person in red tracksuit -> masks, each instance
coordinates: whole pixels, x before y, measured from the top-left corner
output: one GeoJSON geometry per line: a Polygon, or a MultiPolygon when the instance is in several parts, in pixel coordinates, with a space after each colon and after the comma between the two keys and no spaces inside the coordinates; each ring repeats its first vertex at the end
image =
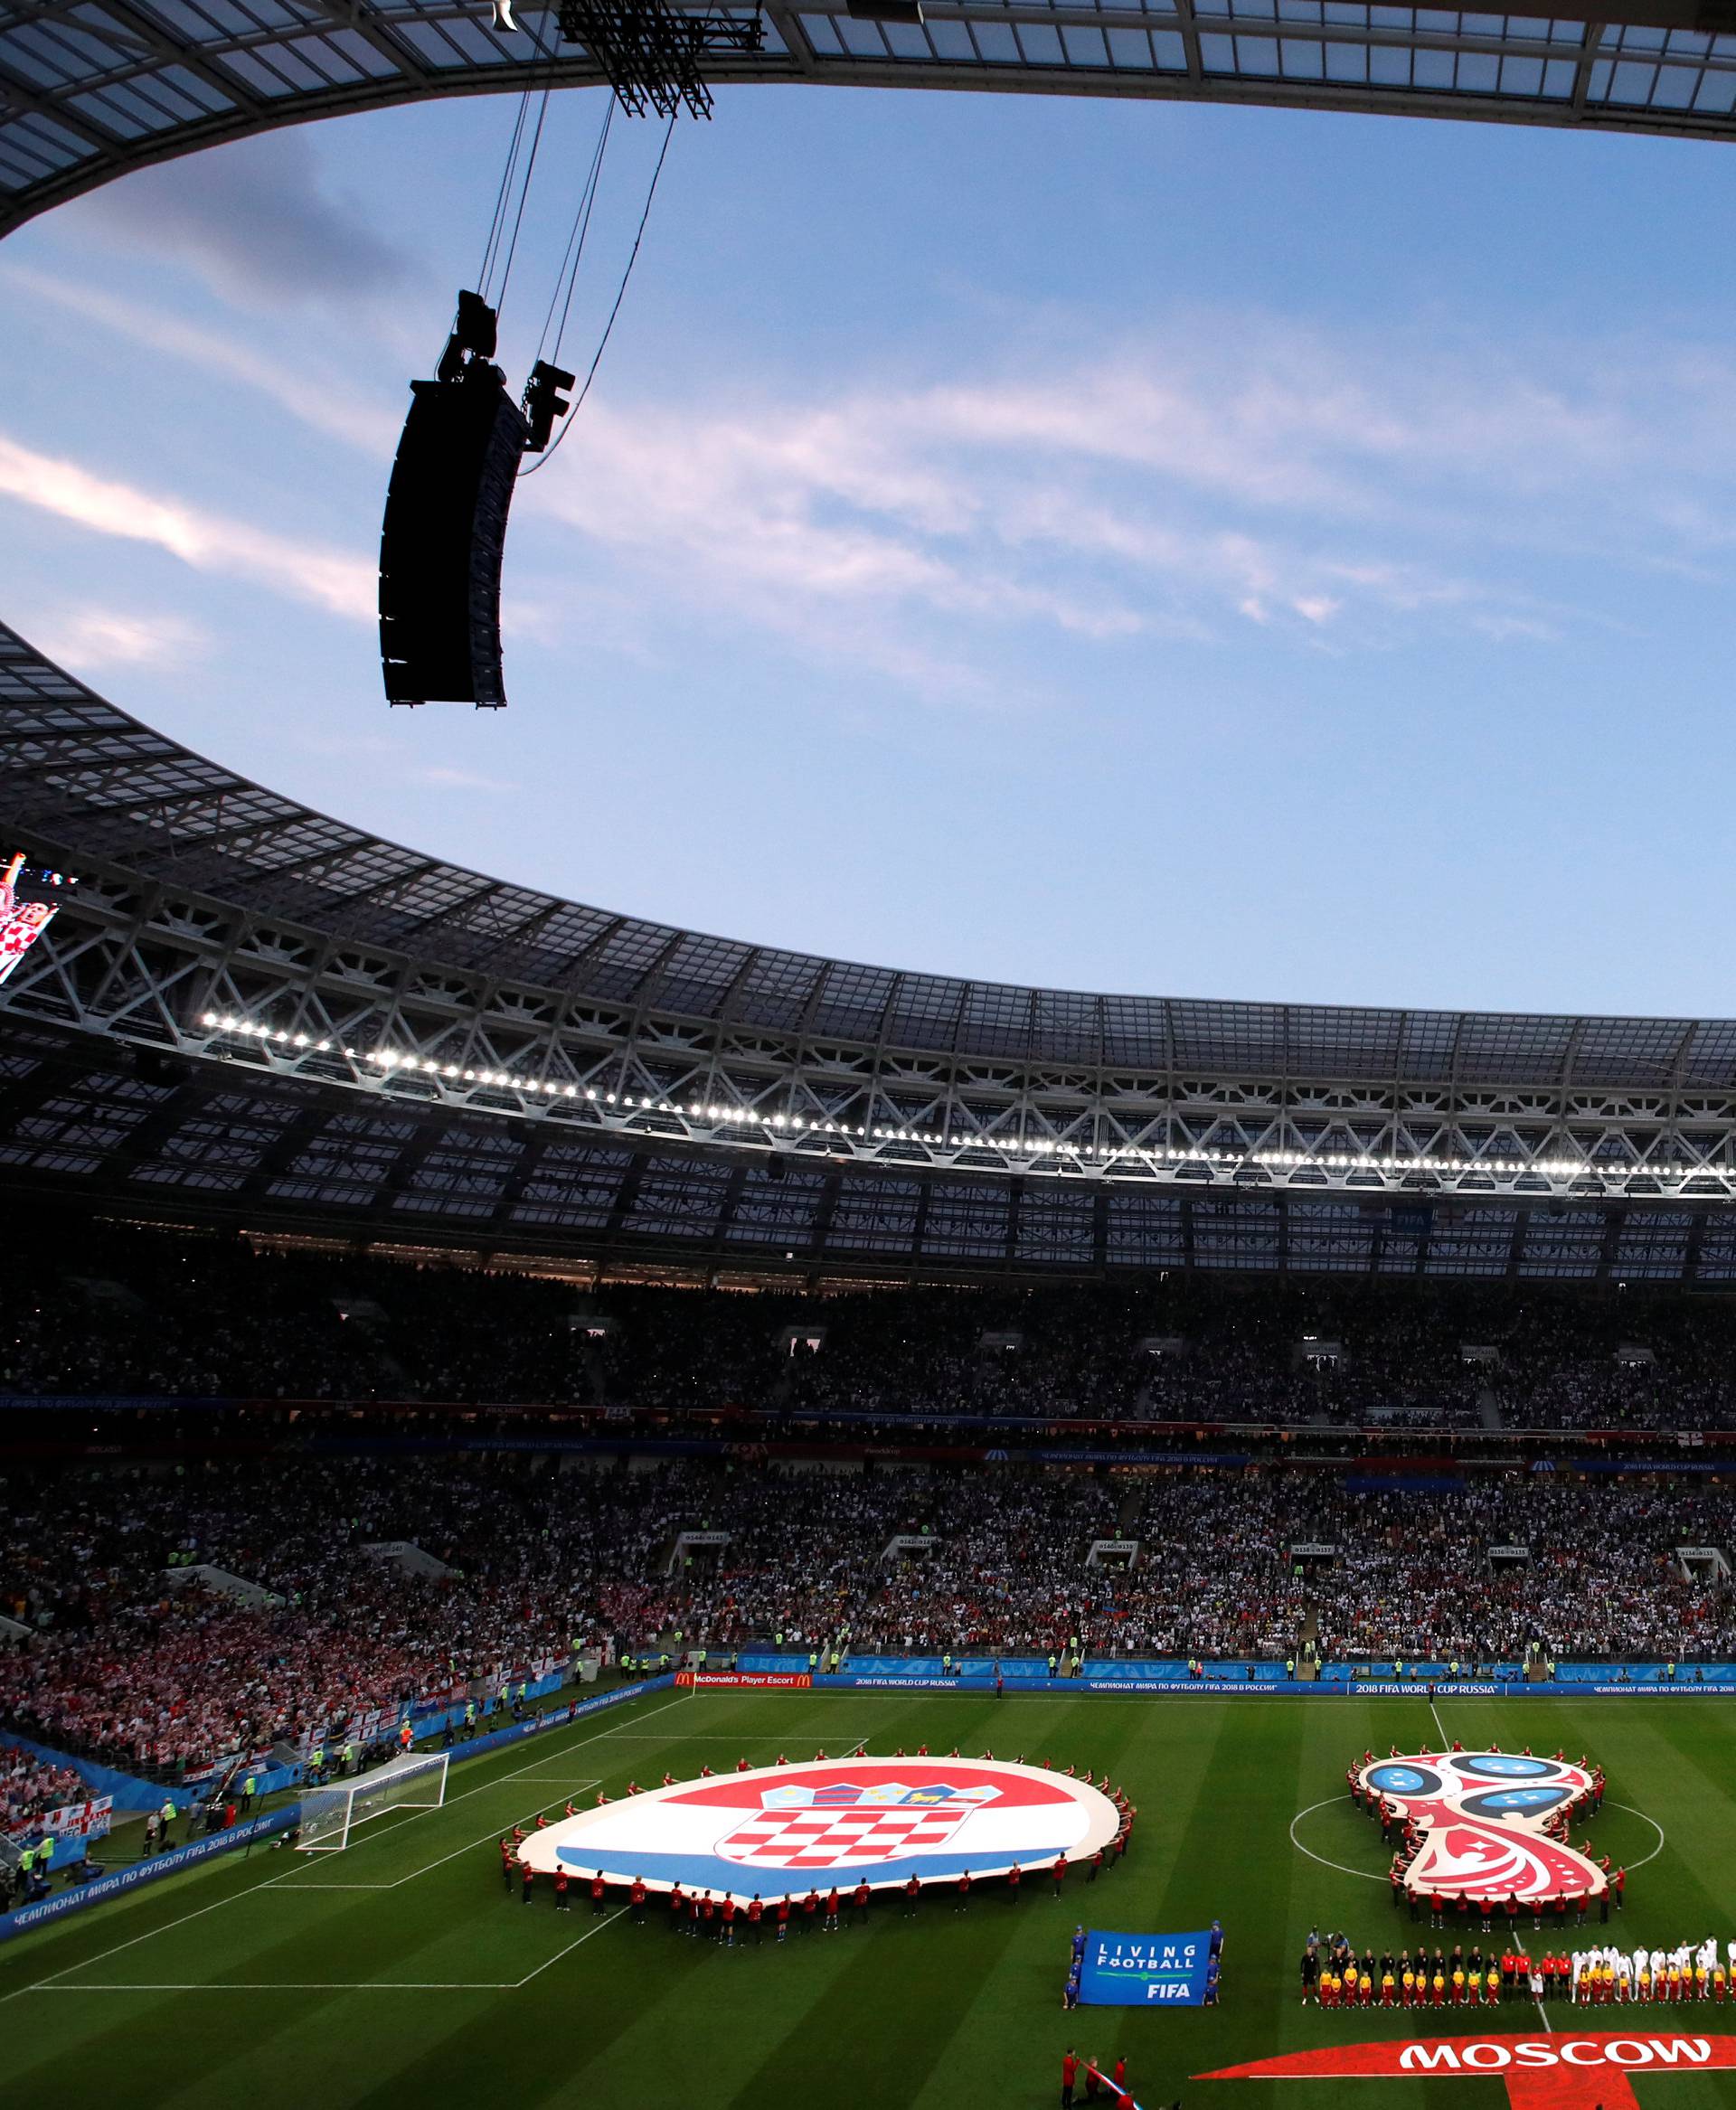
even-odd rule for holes
{"type": "Polygon", "coordinates": [[[824,1931],[830,1933],[838,1931],[840,1901],[838,1891],[835,1886],[829,1892],[825,1904],[825,1919],[824,1931]]]}
{"type": "Polygon", "coordinates": [[[853,1895],[853,1899],[857,1923],[861,1925],[867,1925],[870,1899],[870,1888],[865,1880],[860,1880],[853,1895]]]}
{"type": "Polygon", "coordinates": [[[958,1880],[955,1910],[961,1913],[967,1911],[972,1883],[972,1879],[969,1870],[962,1871],[958,1880]]]}
{"type": "Polygon", "coordinates": [[[590,1885],[590,1890],[593,1917],[599,1917],[604,1914],[606,1903],[606,1884],[602,1874],[599,1870],[594,1875],[590,1885]]]}
{"type": "Polygon", "coordinates": [[[1064,1854],[1057,1857],[1052,1870],[1054,1895],[1059,1898],[1061,1894],[1068,1864],[1064,1854]]]}
{"type": "Polygon", "coordinates": [[[512,1842],[503,1835],[499,1842],[504,1889],[510,1894],[514,1871],[514,1849],[512,1842]]]}
{"type": "Polygon", "coordinates": [[[786,1940],[790,1907],[789,1898],[786,1895],[778,1899],[776,1907],[777,1940],[780,1945],[786,1940]]]}
{"type": "Polygon", "coordinates": [[[555,1905],[557,1910],[564,1912],[570,1910],[568,1873],[564,1867],[557,1870],[554,1879],[555,1905]]]}
{"type": "Polygon", "coordinates": [[[1118,2094],[1122,2094],[1125,2090],[1126,2061],[1125,2055],[1118,2058],[1110,2076],[1111,2082],[1118,2094]]]}
{"type": "Polygon", "coordinates": [[[1061,2110],[1072,2110],[1075,2086],[1080,2063],[1078,2057],[1070,2045],[1063,2055],[1061,2075],[1061,2110]]]}
{"type": "Polygon", "coordinates": [[[733,1896],[726,1893],[722,1908],[722,1917],[723,1945],[729,1948],[734,1948],[735,1923],[739,1908],[733,1896]]]}
{"type": "Polygon", "coordinates": [[[811,1889],[802,1901],[802,1931],[806,1934],[811,1934],[815,1926],[819,1906],[817,1892],[811,1889]]]}
{"type": "Polygon", "coordinates": [[[698,1908],[701,1932],[703,1938],[710,1939],[713,1935],[716,1913],[716,1906],[710,1892],[706,1891],[700,1899],[698,1908]]]}
{"type": "Polygon", "coordinates": [[[1006,1880],[1011,1901],[1015,1906],[1019,1902],[1022,1870],[1018,1863],[1014,1862],[1008,1871],[1006,1880]]]}
{"type": "Polygon", "coordinates": [[[761,1945],[764,1906],[760,1897],[756,1892],[746,1907],[746,1917],[753,1945],[758,1946],[761,1945]]]}
{"type": "Polygon", "coordinates": [[[647,1894],[646,1887],[643,1879],[636,1877],[632,1884],[629,1894],[634,1923],[643,1925],[647,1894]]]}

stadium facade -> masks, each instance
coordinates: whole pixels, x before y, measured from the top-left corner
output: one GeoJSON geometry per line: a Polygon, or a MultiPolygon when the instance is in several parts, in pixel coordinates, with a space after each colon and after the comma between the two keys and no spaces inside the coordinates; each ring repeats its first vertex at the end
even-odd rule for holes
{"type": "Polygon", "coordinates": [[[0,993],[0,1163],[12,1191],[135,1217],[539,1256],[691,1278],[792,1275],[810,1280],[1095,1276],[1157,1269],[1717,1285],[1736,1282],[1736,1023],[1226,1003],[1081,994],[903,973],[717,938],[552,898],[392,845],[252,784],[140,724],[0,630],[0,824],[7,841],[82,880],[0,993]]]}

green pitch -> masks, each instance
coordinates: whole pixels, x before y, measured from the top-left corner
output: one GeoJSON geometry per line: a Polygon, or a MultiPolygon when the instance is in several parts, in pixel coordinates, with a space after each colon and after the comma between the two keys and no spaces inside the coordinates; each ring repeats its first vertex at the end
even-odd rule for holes
{"type": "MultiPolygon", "coordinates": [[[[132,2110],[397,2110],[398,2105],[596,2105],[995,2110],[1056,2103],[1062,2048],[1128,2062],[1128,2083],[1145,2110],[1182,2099],[1190,2110],[1376,2110],[1387,2103],[1491,2110],[1505,2090],[1486,2078],[1197,2084],[1194,2073],[1318,2045],[1411,2033],[1398,2016],[1326,2014],[1300,2004],[1297,1962],[1309,1926],[1342,1926],[1358,1945],[1411,1943],[1418,1932],[1390,1906],[1378,1832],[1344,1796],[1344,1766],[1365,1748],[1412,1750],[1446,1737],[1591,1755],[1607,1767],[1609,1795],[1593,1838],[1630,1872],[1627,1909],[1612,1927],[1628,1947],[1736,1936],[1736,1701],[1443,1700],[1438,1723],[1420,1700],[1234,1700],[709,1693],[656,1696],[452,1770],[442,1811],[393,1813],[361,1827],[343,1855],[239,1854],[0,1949],[0,2103],[17,2110],[111,2100],[132,2110]],[[1016,1908],[986,1889],[963,1918],[931,1893],[913,1923],[877,1900],[869,1927],[729,1952],[671,1936],[663,1910],[593,1921],[586,1897],[558,1916],[546,1889],[527,1907],[501,1889],[498,1832],[573,1799],[735,1764],[846,1751],[859,1742],[1087,1765],[1126,1786],[1141,1813],[1127,1860],[1090,1888],[1076,1874],[1059,1902],[1037,1881],[1016,1908]],[[1217,1915],[1226,1928],[1224,2005],[1215,2011],[1060,2010],[1073,1924],[1160,1933],[1200,1926],[1217,1915]]],[[[1736,2104],[1736,2074],[1635,2078],[1646,2110],[1736,2104]]],[[[1443,2017],[1439,2033],[1537,2029],[1529,2001],[1477,2019],[1443,2017]]],[[[1696,2011],[1693,2025],[1736,2032],[1735,2007],[1696,2011]]]]}

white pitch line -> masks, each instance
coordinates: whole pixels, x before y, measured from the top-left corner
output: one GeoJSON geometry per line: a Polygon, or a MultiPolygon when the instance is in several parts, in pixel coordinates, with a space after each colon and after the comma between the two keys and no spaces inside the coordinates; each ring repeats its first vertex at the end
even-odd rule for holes
{"type": "Polygon", "coordinates": [[[1636,1870],[1656,1859],[1663,1851],[1666,1842],[1665,1829],[1654,1817],[1632,1805],[1612,1803],[1609,1807],[1626,1810],[1651,1826],[1657,1834],[1658,1843],[1650,1853],[1629,1865],[1636,1870]]]}
{"type": "MultiPolygon", "coordinates": [[[[487,1831],[424,1866],[389,1883],[373,1886],[382,1890],[392,1889],[416,1879],[464,1853],[469,1852],[490,1839],[497,1839],[503,1830],[510,1831],[513,1825],[490,1827],[487,1831]]],[[[533,1821],[539,1813],[532,1810],[526,1816],[533,1821]]],[[[525,1819],[514,1819],[513,1824],[524,1823],[525,1819]]]]}
{"type": "Polygon", "coordinates": [[[599,1925],[595,1924],[583,1934],[578,1936],[514,1983],[514,1989],[522,1988],[577,1947],[613,1924],[627,1910],[627,1907],[620,1907],[599,1925]]]}
{"type": "MultiPolygon", "coordinates": [[[[490,1827],[487,1831],[418,1870],[392,1880],[374,1883],[324,1883],[313,1881],[288,1882],[288,1890],[290,1894],[316,1890],[352,1890],[384,1892],[413,1880],[491,1839],[495,1839],[516,1826],[533,1823],[544,1804],[536,1809],[490,1827]]],[[[597,1780],[576,1784],[580,1789],[599,1785],[597,1780]]]]}
{"type": "Polygon", "coordinates": [[[1442,1751],[1446,1752],[1448,1742],[1443,1725],[1435,1704],[1431,1699],[1429,1705],[1442,1751]]]}
{"type": "Polygon", "coordinates": [[[287,1879],[281,1875],[242,1891],[233,1892],[208,1905],[184,1915],[160,1927],[155,1927],[102,1952],[99,1956],[71,1964],[41,1981],[18,1988],[0,1998],[1,2005],[25,1993],[49,1989],[74,1972],[99,1961],[103,1961],[161,1933],[165,1933],[217,1909],[240,1896],[252,1896],[257,1890],[276,1887],[287,1879]]]}
{"type": "MultiPolygon", "coordinates": [[[[206,1906],[143,1933],[95,1955],[65,1967],[44,1979],[0,1995],[0,2006],[25,1993],[46,1989],[79,1970],[88,1968],[137,1944],[184,1925],[240,1898],[255,1896],[258,1891],[285,1884],[293,1870],[246,1889],[235,1890],[206,1906]]],[[[517,1776],[510,1774],[484,1784],[449,1800],[445,1808],[517,1776]]],[[[580,1739],[576,1743],[563,1747],[563,1750],[578,1749],[616,1732],[607,1729],[580,1739]]],[[[543,1750],[518,1772],[528,1773],[552,1755],[543,1750]]],[[[678,1699],[662,1704],[649,1712],[655,1716],[681,1702],[678,1699]]],[[[649,1715],[631,1719],[649,1719],[649,1715]]]]}
{"type": "Polygon", "coordinates": [[[273,1982],[101,1983],[71,1985],[42,1983],[19,1990],[78,1994],[88,1992],[137,1993],[141,1992],[212,1992],[286,1991],[355,1992],[382,1990],[496,1991],[514,1990],[519,1982],[273,1982]]]}
{"type": "Polygon", "coordinates": [[[1321,1808],[1331,1806],[1343,1800],[1340,1795],[1325,1799],[1298,1812],[1290,1823],[1289,1834],[1293,1846],[1317,1863],[1345,1874],[1378,1883],[1387,1880],[1384,1877],[1366,1870],[1351,1868],[1316,1852],[1303,1844],[1296,1835],[1296,1827],[1306,1816],[1321,1808]]]}

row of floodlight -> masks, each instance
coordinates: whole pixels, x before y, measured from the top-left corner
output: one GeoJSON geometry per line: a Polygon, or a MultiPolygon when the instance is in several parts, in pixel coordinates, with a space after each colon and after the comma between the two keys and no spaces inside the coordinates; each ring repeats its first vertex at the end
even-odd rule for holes
{"type": "MultiPolygon", "coordinates": [[[[1133,1161],[1176,1165],[1204,1163],[1231,1171],[1251,1166],[1278,1171],[1323,1169],[1363,1173],[1523,1176],[1571,1179],[1649,1177],[1679,1181],[1719,1173],[1722,1168],[1687,1165],[1598,1165],[1589,1161],[1409,1157],[1371,1154],[1261,1151],[1241,1153],[1194,1146],[1089,1145],[1061,1138],[1014,1139],[880,1126],[854,1125],[791,1113],[766,1113],[744,1107],[692,1102],[684,1107],[661,1099],[467,1068],[390,1049],[364,1053],[345,1046],[344,1056],[381,1068],[533,1095],[583,1099],[638,1111],[792,1133],[896,1142],[942,1149],[1014,1150],[1097,1163],[1133,1161]]],[[[330,1052],[334,1043],[225,1014],[205,1013],[201,1022],[208,1029],[317,1052],[330,1052]]]]}

